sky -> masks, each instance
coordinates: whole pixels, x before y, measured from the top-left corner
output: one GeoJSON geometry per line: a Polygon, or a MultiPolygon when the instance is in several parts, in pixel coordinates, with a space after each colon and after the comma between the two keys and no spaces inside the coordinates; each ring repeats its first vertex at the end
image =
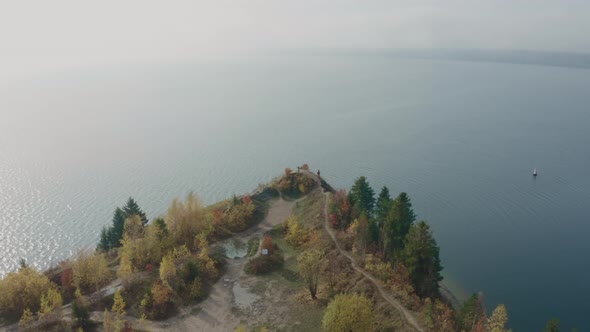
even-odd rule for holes
{"type": "Polygon", "coordinates": [[[35,1],[27,0],[11,1],[0,0],[0,77],[74,68],[131,63],[172,62],[243,55],[279,49],[322,48],[457,48],[526,49],[559,51],[590,52],[590,39],[586,35],[590,28],[590,1],[584,0],[310,0],[194,0],[190,1],[114,0],[88,1],[68,0],[35,1]]]}

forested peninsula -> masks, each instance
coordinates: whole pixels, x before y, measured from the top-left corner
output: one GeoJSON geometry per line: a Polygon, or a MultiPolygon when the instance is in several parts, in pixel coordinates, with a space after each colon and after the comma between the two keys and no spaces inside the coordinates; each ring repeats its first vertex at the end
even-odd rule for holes
{"type": "Polygon", "coordinates": [[[487,312],[481,296],[475,294],[462,303],[441,294],[443,264],[439,255],[440,250],[429,224],[415,215],[409,194],[402,192],[393,196],[385,185],[376,193],[364,176],[359,177],[349,190],[335,190],[305,163],[294,170],[287,168],[281,176],[245,195],[236,196],[205,207],[193,192],[182,199],[174,199],[165,214],[150,220],[132,197],[114,212],[112,222],[103,227],[96,250],[83,251],[45,271],[37,271],[22,261],[18,270],[10,273],[0,281],[0,329],[29,331],[165,331],[378,331],[497,332],[510,331],[507,310],[503,304],[487,312]]]}

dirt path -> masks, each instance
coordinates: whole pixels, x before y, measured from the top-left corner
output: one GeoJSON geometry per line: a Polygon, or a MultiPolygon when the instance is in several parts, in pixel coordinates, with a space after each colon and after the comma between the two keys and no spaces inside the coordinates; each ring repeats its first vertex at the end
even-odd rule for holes
{"type": "MultiPolygon", "coordinates": [[[[353,258],[346,250],[342,249],[336,238],[334,231],[329,225],[328,212],[328,205],[329,193],[325,191],[324,214],[325,218],[324,227],[330,236],[340,254],[346,257],[351,262],[351,266],[373,284],[378,290],[381,297],[402,313],[407,323],[417,331],[424,332],[416,320],[413,314],[409,311],[398,301],[389,294],[384,288],[383,284],[358,266],[353,258]]],[[[319,180],[315,174],[309,173],[307,174],[310,175],[317,181],[319,182],[319,180]]]]}
{"type": "MultiPolygon", "coordinates": [[[[255,309],[256,295],[249,293],[242,281],[247,278],[242,270],[249,257],[234,259],[227,259],[227,267],[225,273],[213,287],[209,297],[198,305],[186,308],[181,308],[180,314],[168,320],[161,322],[147,322],[146,328],[151,331],[232,331],[240,324],[243,317],[239,313],[249,312],[255,309]]],[[[291,215],[296,201],[287,201],[282,198],[271,203],[268,213],[264,221],[251,229],[236,235],[234,239],[246,242],[253,237],[261,238],[263,234],[284,221],[291,215]]]]}

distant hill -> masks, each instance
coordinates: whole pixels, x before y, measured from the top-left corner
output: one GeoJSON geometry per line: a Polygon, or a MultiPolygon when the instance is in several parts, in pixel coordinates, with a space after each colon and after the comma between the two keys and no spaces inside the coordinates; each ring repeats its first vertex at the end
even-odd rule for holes
{"type": "Polygon", "coordinates": [[[435,59],[442,60],[459,61],[490,62],[563,67],[569,67],[590,69],[590,53],[559,52],[551,51],[519,50],[475,49],[384,49],[332,49],[310,50],[310,53],[318,55],[364,55],[387,56],[399,58],[435,59]]]}

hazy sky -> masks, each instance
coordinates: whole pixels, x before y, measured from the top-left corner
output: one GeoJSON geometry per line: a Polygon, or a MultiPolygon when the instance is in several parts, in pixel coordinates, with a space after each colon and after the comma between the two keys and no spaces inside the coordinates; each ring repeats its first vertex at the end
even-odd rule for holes
{"type": "Polygon", "coordinates": [[[74,0],[31,1],[25,0],[0,2],[0,75],[26,73],[74,67],[133,62],[178,61],[200,57],[228,56],[277,48],[343,47],[396,48],[500,48],[539,49],[590,52],[590,0],[360,0],[356,1],[344,0],[241,0],[187,1],[113,0],[88,1],[74,0]]]}

